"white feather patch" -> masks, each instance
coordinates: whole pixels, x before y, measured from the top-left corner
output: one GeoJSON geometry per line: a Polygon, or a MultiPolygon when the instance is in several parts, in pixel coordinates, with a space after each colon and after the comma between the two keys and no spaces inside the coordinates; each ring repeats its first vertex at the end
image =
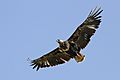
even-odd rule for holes
{"type": "Polygon", "coordinates": [[[88,27],[88,28],[96,30],[95,25],[91,25],[89,26],[88,27]]]}

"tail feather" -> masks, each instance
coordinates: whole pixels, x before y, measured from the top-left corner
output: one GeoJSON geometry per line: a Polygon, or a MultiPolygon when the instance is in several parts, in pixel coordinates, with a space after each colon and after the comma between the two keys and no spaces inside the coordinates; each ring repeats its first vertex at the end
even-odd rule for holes
{"type": "Polygon", "coordinates": [[[85,55],[84,55],[80,53],[79,53],[73,58],[77,61],[75,62],[81,62],[85,59],[85,55]]]}

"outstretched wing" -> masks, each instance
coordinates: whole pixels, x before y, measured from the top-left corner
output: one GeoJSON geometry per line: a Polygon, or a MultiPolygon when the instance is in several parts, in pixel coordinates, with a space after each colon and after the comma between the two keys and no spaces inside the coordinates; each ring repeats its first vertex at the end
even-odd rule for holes
{"type": "Polygon", "coordinates": [[[38,72],[39,68],[54,66],[56,66],[56,65],[65,63],[65,62],[70,60],[70,58],[71,58],[69,54],[60,52],[58,47],[57,49],[56,47],[56,49],[45,55],[37,59],[31,61],[31,67],[32,65],[34,70],[34,68],[38,68],[36,69],[38,72]]]}
{"type": "Polygon", "coordinates": [[[101,8],[97,8],[97,6],[93,11],[92,9],[88,16],[86,20],[79,26],[78,27],[76,30],[68,40],[68,41],[72,41],[76,43],[79,48],[79,50],[85,48],[86,46],[89,42],[91,37],[95,32],[97,28],[98,28],[101,21],[101,16],[98,15],[104,10],[101,10],[101,8]]]}

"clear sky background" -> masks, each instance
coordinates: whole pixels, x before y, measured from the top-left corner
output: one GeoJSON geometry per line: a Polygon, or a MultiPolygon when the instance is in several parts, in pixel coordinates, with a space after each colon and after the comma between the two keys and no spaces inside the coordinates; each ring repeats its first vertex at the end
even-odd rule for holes
{"type": "Polygon", "coordinates": [[[118,0],[1,0],[0,3],[0,80],[120,80],[120,27],[119,22],[120,24],[120,1],[118,0]],[[74,32],[78,25],[84,21],[89,13],[91,9],[95,8],[97,6],[101,6],[104,11],[101,15],[103,16],[102,18],[102,22],[100,26],[100,27],[92,38],[92,39],[88,46],[83,50],[82,51],[86,56],[86,58],[84,62],[77,64],[74,60],[70,60],[70,62],[55,67],[43,69],[41,69],[37,72],[34,70],[32,68],[27,60],[28,57],[32,59],[38,58],[39,56],[43,55],[57,47],[56,39],[61,39],[65,40],[74,32]]]}

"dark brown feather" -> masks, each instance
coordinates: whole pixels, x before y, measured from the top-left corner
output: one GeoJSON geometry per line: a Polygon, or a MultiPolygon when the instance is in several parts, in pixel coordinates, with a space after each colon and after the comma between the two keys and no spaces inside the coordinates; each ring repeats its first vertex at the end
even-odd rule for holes
{"type": "Polygon", "coordinates": [[[37,59],[31,61],[32,64],[30,65],[33,66],[33,70],[34,68],[38,68],[35,70],[39,70],[39,68],[47,67],[54,66],[56,65],[65,63],[65,62],[70,60],[70,58],[71,58],[69,54],[64,53],[60,52],[58,48],[56,48],[56,49],[45,55],[37,59]]]}
{"type": "Polygon", "coordinates": [[[78,27],[76,30],[68,40],[68,41],[72,41],[76,43],[79,48],[79,50],[85,48],[86,46],[89,42],[91,37],[95,32],[99,25],[101,21],[100,17],[101,18],[102,17],[98,15],[104,10],[101,10],[101,8],[97,8],[99,9],[95,8],[93,11],[92,9],[86,20],[79,26],[78,27]]]}

